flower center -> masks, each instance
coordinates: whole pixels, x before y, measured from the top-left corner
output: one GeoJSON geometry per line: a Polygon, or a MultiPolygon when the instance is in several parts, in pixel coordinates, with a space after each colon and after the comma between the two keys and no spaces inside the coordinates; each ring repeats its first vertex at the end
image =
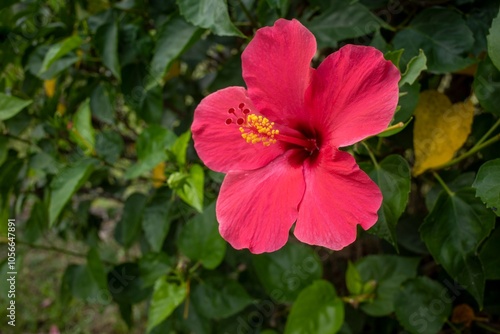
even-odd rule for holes
{"type": "Polygon", "coordinates": [[[274,123],[269,121],[266,117],[250,113],[250,110],[246,108],[244,103],[240,103],[238,107],[238,111],[234,108],[229,108],[228,113],[235,117],[226,119],[225,123],[228,125],[233,124],[239,125],[239,129],[241,136],[247,143],[252,144],[261,143],[265,146],[269,146],[277,142],[275,136],[279,134],[279,130],[273,129],[274,123]]]}
{"type": "Polygon", "coordinates": [[[227,118],[225,122],[226,125],[238,125],[241,136],[247,143],[252,144],[261,143],[265,146],[269,146],[276,143],[279,141],[303,147],[307,151],[311,154],[319,149],[316,139],[309,139],[303,136],[299,131],[288,129],[286,129],[285,133],[280,133],[280,130],[274,128],[275,123],[270,121],[266,117],[253,113],[247,108],[245,108],[245,103],[240,103],[237,109],[233,108],[228,109],[228,113],[231,118],[227,118]]]}

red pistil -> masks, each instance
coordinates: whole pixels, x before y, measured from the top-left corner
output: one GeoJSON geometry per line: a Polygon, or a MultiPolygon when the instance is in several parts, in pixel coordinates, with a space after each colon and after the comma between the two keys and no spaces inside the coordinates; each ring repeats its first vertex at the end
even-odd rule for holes
{"type": "Polygon", "coordinates": [[[280,133],[280,134],[276,135],[275,138],[280,141],[285,142],[303,147],[306,151],[313,152],[319,149],[318,145],[317,147],[316,139],[313,139],[299,138],[286,135],[280,133]]]}

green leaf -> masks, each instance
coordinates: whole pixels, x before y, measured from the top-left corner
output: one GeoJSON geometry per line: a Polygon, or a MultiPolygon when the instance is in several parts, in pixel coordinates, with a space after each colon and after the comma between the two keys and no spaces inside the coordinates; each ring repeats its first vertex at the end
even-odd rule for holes
{"type": "Polygon", "coordinates": [[[175,157],[175,159],[179,165],[185,165],[186,161],[186,153],[190,139],[191,139],[191,131],[188,130],[177,138],[177,139],[172,146],[171,150],[175,157]]]}
{"type": "Polygon", "coordinates": [[[427,66],[430,72],[439,73],[453,72],[464,68],[473,63],[475,61],[466,57],[468,51],[472,48],[474,41],[473,35],[463,19],[457,12],[448,9],[435,7],[426,9],[419,13],[410,23],[408,27],[398,32],[395,36],[393,42],[395,49],[405,49],[402,59],[403,63],[408,64],[412,58],[419,55],[421,48],[427,58],[427,66]]]}
{"type": "Polygon", "coordinates": [[[170,315],[175,309],[178,306],[183,302],[187,294],[187,290],[184,283],[179,284],[167,281],[165,277],[161,277],[156,281],[149,311],[148,316],[147,332],[149,333],[152,329],[158,325],[170,315]]]}
{"type": "Polygon", "coordinates": [[[232,23],[228,13],[227,5],[225,0],[177,0],[181,15],[189,22],[196,26],[212,30],[214,34],[222,36],[230,36],[245,37],[232,23]]]}
{"type": "Polygon", "coordinates": [[[124,142],[120,134],[115,131],[111,130],[103,130],[102,132],[98,132],[96,136],[95,150],[96,154],[110,164],[114,164],[118,160],[122,153],[124,149],[124,142]]]}
{"type": "Polygon", "coordinates": [[[500,10],[494,20],[493,18],[492,24],[487,37],[488,54],[496,68],[500,70],[500,10]]]}
{"type": "MultiPolygon", "coordinates": [[[[205,317],[199,312],[198,307],[199,303],[194,299],[193,293],[189,293],[189,299],[185,299],[184,305],[179,306],[174,313],[172,317],[174,319],[178,319],[177,326],[177,331],[181,333],[214,333],[214,325],[212,320],[205,317]],[[183,315],[185,307],[189,307],[189,311],[186,318],[184,314],[183,315]]],[[[218,327],[218,332],[227,333],[218,327]]],[[[156,334],[164,334],[164,331],[155,333],[156,334]]]]}
{"type": "Polygon", "coordinates": [[[208,269],[215,269],[222,261],[226,251],[226,243],[222,238],[219,233],[215,212],[215,203],[210,204],[212,205],[207,206],[203,212],[190,219],[183,228],[179,236],[177,244],[181,252],[194,261],[200,261],[203,266],[208,269]]]}
{"type": "Polygon", "coordinates": [[[95,44],[98,51],[101,57],[103,63],[111,72],[118,80],[121,80],[121,76],[119,60],[118,55],[118,27],[116,22],[111,22],[100,26],[97,30],[95,36],[95,44]]]}
{"type": "Polygon", "coordinates": [[[14,116],[20,112],[24,108],[29,105],[34,101],[30,100],[23,100],[13,96],[7,95],[3,93],[0,93],[0,121],[6,120],[14,116]]]}
{"type": "Polygon", "coordinates": [[[323,280],[319,280],[302,290],[293,305],[287,321],[284,334],[301,334],[316,333],[333,334],[338,332],[344,321],[344,305],[341,299],[337,295],[334,287],[330,282],[323,280]]]}
{"type": "Polygon", "coordinates": [[[133,193],[126,199],[123,210],[122,216],[115,229],[115,238],[120,244],[126,248],[129,248],[139,236],[144,208],[146,204],[147,198],[146,196],[140,193],[133,193]]]}
{"type": "Polygon", "coordinates": [[[236,54],[220,65],[215,77],[208,87],[209,92],[213,92],[231,86],[244,86],[245,84],[242,77],[242,69],[241,54],[236,54]]]}
{"type": "MultiPolygon", "coordinates": [[[[145,334],[163,334],[167,333],[171,334],[176,332],[174,329],[174,320],[175,315],[168,319],[168,318],[159,324],[155,327],[148,333],[145,334]]],[[[178,319],[182,319],[183,322],[188,320],[184,320],[183,315],[176,317],[176,321],[178,319]]],[[[192,312],[191,308],[188,314],[188,318],[192,316],[191,314],[192,312]]],[[[177,329],[177,323],[175,323],[177,329]]]]}
{"type": "Polygon", "coordinates": [[[401,325],[412,334],[428,333],[429,334],[438,333],[451,313],[451,309],[450,298],[447,294],[447,289],[437,282],[425,277],[420,277],[406,281],[398,292],[395,299],[395,309],[397,318],[401,325]]]}
{"type": "MultiPolygon", "coordinates": [[[[380,29],[377,29],[374,34],[372,39],[369,45],[374,47],[376,48],[385,54],[389,52],[392,47],[390,48],[380,31],[380,29]]],[[[399,69],[399,64],[400,58],[398,60],[398,67],[399,69]]]]}
{"type": "Polygon", "coordinates": [[[370,255],[358,261],[355,265],[364,283],[365,282],[374,281],[376,285],[375,295],[372,301],[361,304],[361,309],[366,313],[372,316],[383,316],[388,315],[393,312],[395,308],[394,303],[394,298],[402,282],[410,278],[416,277],[419,258],[412,258],[390,255],[370,255]]]}
{"type": "Polygon", "coordinates": [[[3,1],[0,5],[0,10],[1,10],[10,6],[17,2],[16,0],[7,0],[3,1]]]}
{"type": "Polygon", "coordinates": [[[89,102],[88,98],[82,103],[77,111],[73,117],[73,125],[71,129],[71,135],[75,142],[76,142],[84,149],[86,154],[90,155],[94,153],[95,147],[95,132],[93,127],[91,118],[92,118],[89,102]]]}
{"type": "Polygon", "coordinates": [[[153,84],[161,83],[164,76],[167,72],[174,61],[176,59],[192,44],[192,42],[198,38],[200,30],[196,27],[186,22],[185,20],[178,16],[174,16],[159,28],[158,37],[153,55],[153,58],[151,62],[151,68],[153,84]]]}
{"type": "Polygon", "coordinates": [[[56,61],[66,55],[73,50],[79,47],[84,42],[78,35],[74,35],[69,37],[62,41],[56,44],[52,45],[45,55],[42,65],[39,71],[40,75],[44,74],[56,61]]]}
{"type": "Polygon", "coordinates": [[[132,327],[133,323],[133,315],[132,306],[133,305],[129,304],[118,303],[118,305],[120,313],[121,318],[123,319],[129,329],[132,327]]]}
{"type": "Polygon", "coordinates": [[[92,91],[90,99],[90,107],[93,115],[100,120],[109,124],[114,124],[115,122],[114,101],[114,97],[109,86],[101,83],[92,91]]]}
{"type": "Polygon", "coordinates": [[[61,171],[52,181],[50,185],[50,190],[49,219],[49,227],[53,225],[63,208],[72,196],[86,181],[95,168],[91,160],[83,160],[72,166],[68,166],[61,171]]]}
{"type": "Polygon", "coordinates": [[[193,300],[199,312],[204,316],[211,319],[214,318],[226,318],[243,310],[244,308],[252,303],[252,299],[241,285],[234,280],[221,276],[217,276],[215,277],[210,277],[202,282],[193,289],[193,300]]]}
{"type": "Polygon", "coordinates": [[[349,261],[346,273],[346,285],[349,292],[354,295],[357,295],[362,293],[363,285],[363,281],[357,269],[352,263],[353,262],[349,261]]]}
{"type": "Polygon", "coordinates": [[[46,174],[56,174],[61,168],[62,164],[55,159],[56,157],[50,154],[43,151],[40,151],[30,157],[29,167],[35,170],[40,171],[46,174]]]}
{"type": "Polygon", "coordinates": [[[46,229],[48,220],[46,207],[42,201],[36,200],[31,211],[30,217],[26,223],[26,226],[24,230],[24,237],[27,242],[33,243],[41,236],[42,236],[46,229]]]}
{"type": "Polygon", "coordinates": [[[475,180],[472,187],[476,189],[476,197],[480,197],[487,207],[492,209],[498,217],[500,214],[500,191],[500,159],[494,159],[496,160],[491,160],[485,163],[480,167],[475,180]]]}
{"type": "MultiPolygon", "coordinates": [[[[20,170],[22,170],[23,164],[23,160],[10,156],[9,155],[5,163],[1,166],[0,171],[0,216],[5,209],[7,212],[4,211],[7,216],[1,216],[6,219],[12,218],[9,213],[8,210],[10,202],[9,198],[12,188],[15,188],[19,181],[20,170]]],[[[4,227],[6,232],[6,224],[2,224],[0,226],[4,227]]],[[[4,228],[0,228],[0,232],[3,232],[4,228]]]]}
{"type": "Polygon", "coordinates": [[[390,60],[395,66],[399,68],[399,65],[401,57],[404,51],[404,49],[398,49],[400,50],[389,51],[384,54],[384,57],[386,60],[390,60]]]}
{"type": "Polygon", "coordinates": [[[400,108],[396,112],[394,118],[393,124],[400,122],[405,122],[405,124],[408,124],[407,120],[408,121],[412,115],[418,103],[420,90],[421,86],[417,81],[411,85],[406,84],[400,87],[400,93],[407,93],[404,95],[399,97],[398,105],[400,108]]]}
{"type": "Polygon", "coordinates": [[[288,9],[290,5],[290,0],[267,0],[267,2],[270,8],[279,10],[280,17],[285,17],[288,11],[288,9]]]}
{"type": "Polygon", "coordinates": [[[359,37],[369,34],[379,29],[381,24],[381,20],[370,12],[364,5],[358,2],[354,2],[349,0],[334,1],[329,5],[328,9],[308,21],[303,22],[306,27],[315,35],[318,44],[318,48],[331,47],[336,47],[338,42],[347,39],[359,37]]]}
{"type": "Polygon", "coordinates": [[[313,281],[321,278],[322,274],[322,265],[316,253],[308,246],[301,244],[289,242],[281,249],[273,253],[260,254],[252,257],[252,262],[258,277],[260,281],[272,299],[281,302],[293,302],[297,297],[302,289],[310,285],[313,281]]]}
{"type": "Polygon", "coordinates": [[[150,89],[142,91],[140,103],[140,108],[136,112],[138,115],[140,117],[148,123],[153,124],[157,124],[161,123],[162,118],[163,114],[163,91],[161,85],[153,85],[150,89]]]}
{"type": "Polygon", "coordinates": [[[442,265],[451,277],[465,287],[477,301],[482,307],[485,278],[481,264],[476,254],[479,245],[489,234],[494,227],[495,215],[483,205],[481,201],[475,197],[475,192],[473,188],[464,188],[452,194],[442,191],[436,203],[420,228],[420,235],[435,260],[442,265]]]}
{"type": "Polygon", "coordinates": [[[101,290],[107,290],[107,280],[106,273],[104,265],[101,260],[99,253],[96,248],[91,248],[87,254],[87,266],[92,277],[92,278],[97,284],[101,290]]]}
{"type": "MultiPolygon", "coordinates": [[[[455,178],[445,179],[445,181],[449,189],[453,192],[455,192],[463,188],[467,187],[471,187],[475,178],[475,172],[465,172],[467,173],[462,173],[455,178]]],[[[441,184],[437,183],[427,192],[425,198],[425,202],[428,212],[432,211],[442,191],[444,190],[441,184]]]]}
{"type": "Polygon", "coordinates": [[[171,225],[173,204],[171,190],[165,187],[158,189],[152,200],[148,204],[145,209],[143,214],[142,227],[147,241],[153,251],[158,252],[160,251],[171,225]]]}
{"type": "Polygon", "coordinates": [[[479,63],[477,71],[474,78],[473,86],[474,92],[480,104],[485,110],[498,116],[500,116],[500,110],[498,107],[500,104],[500,72],[493,64],[490,58],[488,57],[479,63]]]}
{"type": "Polygon", "coordinates": [[[0,136],[0,166],[3,164],[7,157],[8,151],[8,146],[7,148],[8,141],[9,141],[7,137],[2,136],[1,138],[0,136]]]}
{"type": "Polygon", "coordinates": [[[151,252],[144,255],[139,261],[139,265],[140,273],[144,283],[144,287],[148,287],[154,285],[157,280],[161,277],[167,275],[172,269],[172,262],[166,253],[162,252],[156,253],[151,253],[151,252]]]}
{"type": "Polygon", "coordinates": [[[498,0],[475,3],[472,9],[466,12],[466,18],[467,24],[473,33],[475,41],[474,46],[472,50],[472,54],[477,57],[484,54],[487,50],[487,36],[493,20],[497,16],[499,9],[499,4],[498,0]]]}
{"type": "Polygon", "coordinates": [[[182,200],[200,212],[204,211],[203,210],[204,179],[204,173],[203,169],[200,165],[194,164],[190,166],[189,174],[178,172],[171,174],[168,180],[168,184],[182,200]]]}
{"type": "Polygon", "coordinates": [[[75,63],[80,59],[74,52],[70,52],[64,56],[57,60],[53,62],[51,66],[45,71],[41,74],[41,69],[46,55],[50,47],[46,45],[42,45],[38,47],[29,55],[28,60],[27,67],[30,73],[39,78],[43,80],[53,79],[59,73],[66,69],[75,63]]]}
{"type": "Polygon", "coordinates": [[[151,125],[141,133],[137,140],[136,146],[138,162],[130,167],[126,172],[124,177],[127,179],[135,178],[143,173],[152,169],[161,162],[167,160],[167,151],[175,141],[176,137],[172,132],[158,125],[151,125]]]}
{"type": "Polygon", "coordinates": [[[481,248],[479,256],[484,269],[485,279],[498,280],[500,279],[500,256],[498,256],[498,245],[500,245],[500,228],[497,227],[481,248]]]}
{"type": "MultiPolygon", "coordinates": [[[[66,286],[63,288],[67,290],[65,293],[70,293],[71,295],[88,303],[103,303],[103,294],[97,281],[93,277],[91,271],[87,265],[69,265],[64,273],[63,282],[66,286]]],[[[67,299],[71,296],[65,296],[64,298],[67,299]]]]}
{"type": "Polygon", "coordinates": [[[383,195],[383,200],[382,205],[378,212],[378,222],[368,231],[386,240],[397,248],[396,235],[396,226],[399,219],[407,206],[411,184],[410,180],[411,178],[410,168],[407,161],[399,155],[392,155],[387,157],[376,166],[371,165],[365,170],[373,181],[377,183],[381,190],[383,195]]]}
{"type": "Polygon", "coordinates": [[[426,64],[427,60],[424,52],[420,49],[418,55],[410,59],[407,65],[406,70],[401,76],[399,83],[399,88],[406,84],[412,85],[416,80],[419,76],[421,72],[427,68],[426,64]]]}
{"type": "Polygon", "coordinates": [[[108,289],[115,301],[121,304],[135,304],[142,301],[151,295],[152,288],[146,286],[142,278],[140,269],[138,264],[134,263],[123,263],[116,266],[107,274],[108,289]]]}

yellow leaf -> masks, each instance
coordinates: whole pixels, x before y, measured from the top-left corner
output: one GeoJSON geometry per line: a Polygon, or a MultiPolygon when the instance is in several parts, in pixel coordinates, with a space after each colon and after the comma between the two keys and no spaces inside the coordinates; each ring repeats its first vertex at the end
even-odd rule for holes
{"type": "Polygon", "coordinates": [[[417,107],[414,113],[415,117],[414,132],[413,143],[414,141],[415,163],[412,173],[416,176],[421,174],[425,171],[439,166],[446,163],[451,160],[458,149],[464,144],[470,133],[473,118],[474,108],[473,104],[469,101],[461,103],[452,104],[446,95],[435,91],[430,90],[421,93],[417,107]]]}
{"type": "Polygon", "coordinates": [[[158,188],[165,184],[166,179],[165,172],[165,162],[160,162],[153,170],[153,187],[158,188]]]}
{"type": "Polygon", "coordinates": [[[45,80],[44,83],[44,87],[45,93],[48,98],[52,98],[53,97],[55,93],[56,84],[56,80],[54,77],[53,79],[45,80]]]}

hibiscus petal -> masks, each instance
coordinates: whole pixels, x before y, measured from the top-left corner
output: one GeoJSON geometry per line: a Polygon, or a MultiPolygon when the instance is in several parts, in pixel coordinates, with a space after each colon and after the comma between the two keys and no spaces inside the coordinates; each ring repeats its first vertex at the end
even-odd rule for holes
{"type": "Polygon", "coordinates": [[[378,134],[386,128],[392,119],[397,105],[399,92],[398,83],[400,76],[398,69],[389,61],[385,60],[382,53],[373,47],[347,45],[326,58],[320,65],[314,75],[306,97],[315,129],[321,129],[323,140],[336,147],[348,146],[372,135],[378,134]]]}
{"type": "Polygon", "coordinates": [[[219,230],[222,236],[226,240],[236,249],[248,248],[252,253],[272,252],[282,247],[287,241],[290,229],[297,217],[298,206],[305,189],[302,166],[294,150],[289,150],[286,154],[282,155],[263,168],[252,171],[231,172],[227,174],[222,185],[216,207],[217,218],[219,222],[219,230]]]}
{"type": "Polygon", "coordinates": [[[242,54],[242,64],[243,76],[248,88],[248,95],[260,112],[274,122],[294,128],[299,124],[308,120],[308,116],[305,112],[304,103],[305,92],[310,82],[313,71],[311,67],[311,61],[316,51],[316,41],[312,33],[302,25],[299,21],[279,19],[272,27],[266,27],[259,29],[242,54]]]}
{"type": "Polygon", "coordinates": [[[243,139],[239,130],[239,126],[235,123],[239,117],[244,116],[239,108],[240,103],[244,103],[244,109],[249,109],[252,113],[256,110],[243,87],[229,87],[213,93],[204,98],[195,110],[193,123],[191,127],[195,148],[199,156],[206,166],[213,170],[220,172],[227,172],[231,170],[252,170],[266,165],[284,151],[283,147],[278,143],[266,147],[260,143],[250,144],[243,139]],[[235,109],[235,115],[228,112],[231,108],[235,109]],[[229,119],[233,119],[232,124],[225,123],[229,119]]]}
{"type": "Polygon", "coordinates": [[[377,212],[381,205],[382,195],[378,187],[364,172],[360,170],[354,159],[349,153],[332,149],[327,152],[324,148],[315,161],[307,161],[304,165],[304,175],[306,186],[304,197],[300,205],[298,218],[294,232],[295,236],[304,243],[322,246],[335,250],[339,250],[353,242],[356,238],[357,223],[366,230],[375,224],[377,220],[377,212]]]}

